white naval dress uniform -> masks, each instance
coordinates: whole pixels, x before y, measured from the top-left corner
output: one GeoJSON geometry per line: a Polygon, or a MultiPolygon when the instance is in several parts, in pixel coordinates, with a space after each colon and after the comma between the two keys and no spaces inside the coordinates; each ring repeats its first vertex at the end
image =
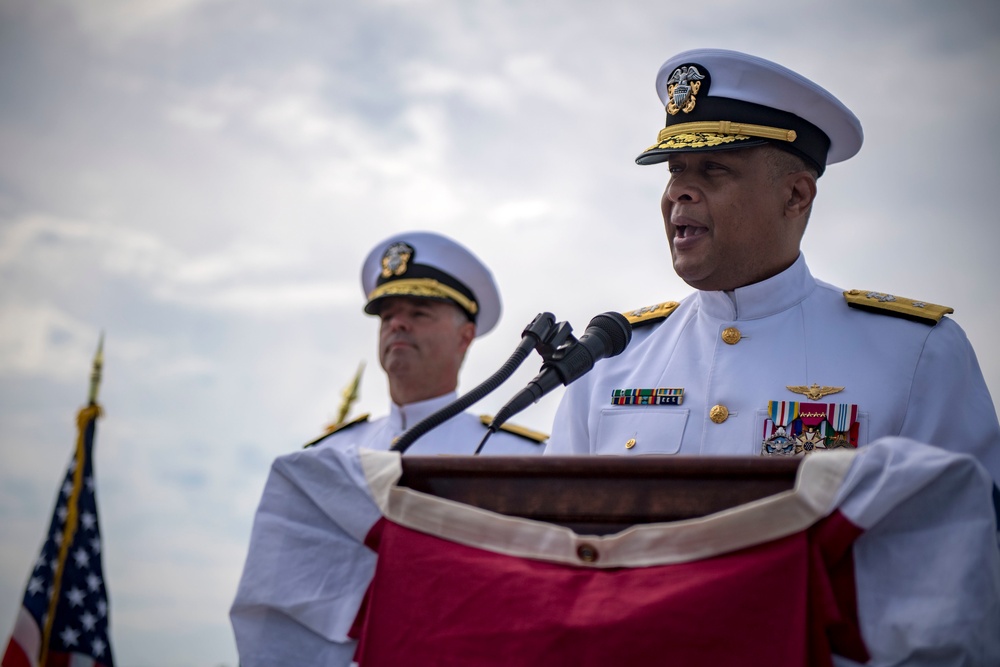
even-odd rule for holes
{"type": "MultiPolygon", "coordinates": [[[[375,555],[354,540],[350,560],[337,555],[347,536],[341,524],[353,525],[353,500],[340,497],[323,470],[324,450],[389,449],[394,438],[456,399],[455,393],[405,406],[392,405],[389,415],[369,422],[361,422],[334,433],[312,447],[276,458],[255,517],[250,545],[239,588],[230,614],[242,667],[289,665],[350,665],[356,643],[344,634],[352,619],[337,616],[345,604],[336,580],[371,576],[375,555]],[[292,464],[310,478],[309,496],[296,489],[290,490],[283,471],[292,464]]],[[[421,436],[407,451],[407,455],[472,455],[487,430],[478,417],[463,412],[421,436]]],[[[529,455],[542,453],[542,444],[501,430],[490,437],[483,449],[483,455],[529,455]]]]}
{"type": "MultiPolygon", "coordinates": [[[[393,403],[387,416],[353,425],[346,429],[334,433],[318,442],[316,446],[343,446],[353,444],[359,447],[378,450],[387,450],[395,439],[407,430],[457,399],[457,394],[453,392],[440,397],[403,406],[399,406],[393,403]]],[[[467,411],[451,418],[415,440],[405,452],[409,455],[472,455],[488,430],[479,418],[467,411]]],[[[490,436],[482,450],[482,455],[509,455],[516,456],[542,454],[543,448],[541,444],[530,439],[509,433],[501,430],[490,436]]]]}
{"type": "Polygon", "coordinates": [[[933,325],[850,308],[841,290],[812,277],[801,254],[791,268],[765,281],[727,293],[701,290],[684,299],[663,322],[635,329],[630,345],[619,357],[604,360],[567,389],[555,417],[546,454],[615,454],[758,455],[779,418],[769,413],[769,406],[811,401],[785,387],[794,386],[844,387],[841,392],[820,398],[817,403],[856,406],[855,443],[858,447],[884,436],[903,436],[976,457],[1000,481],[1000,430],[996,410],[971,345],[961,328],[948,317],[933,325]],[[683,389],[681,404],[639,405],[611,404],[614,389],[683,389]]]}

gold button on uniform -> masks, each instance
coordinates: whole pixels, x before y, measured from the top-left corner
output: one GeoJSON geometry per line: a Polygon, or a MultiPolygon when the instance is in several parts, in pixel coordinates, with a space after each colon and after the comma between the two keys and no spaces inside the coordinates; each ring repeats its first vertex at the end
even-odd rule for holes
{"type": "Polygon", "coordinates": [[[626,449],[630,449],[634,447],[636,443],[636,441],[634,438],[630,438],[630,439],[626,441],[625,446],[626,449]]]}
{"type": "Polygon", "coordinates": [[[726,421],[729,416],[729,409],[722,405],[714,405],[710,411],[710,418],[715,424],[720,424],[726,421]]]}
{"type": "Polygon", "coordinates": [[[743,337],[739,329],[735,327],[728,327],[722,331],[721,338],[726,344],[733,345],[737,344],[743,337]]]}

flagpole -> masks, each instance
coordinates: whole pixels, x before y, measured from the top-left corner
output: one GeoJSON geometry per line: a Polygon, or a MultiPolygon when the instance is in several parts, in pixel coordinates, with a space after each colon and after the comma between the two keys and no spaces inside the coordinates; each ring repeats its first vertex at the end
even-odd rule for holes
{"type": "Polygon", "coordinates": [[[104,335],[102,331],[97,351],[93,363],[90,381],[90,385],[88,397],[88,405],[96,405],[97,397],[102,377],[103,357],[103,351],[104,335]]]}
{"type": "Polygon", "coordinates": [[[52,592],[43,628],[39,667],[46,667],[52,630],[60,597],[60,591],[66,560],[76,532],[78,521],[78,504],[84,475],[86,431],[101,414],[101,409],[96,401],[100,383],[103,363],[103,333],[102,333],[92,367],[87,405],[78,412],[77,419],[78,432],[75,456],[75,467],[73,471],[73,487],[67,502],[67,514],[64,531],[59,547],[58,562],[52,584],[52,592]]]}

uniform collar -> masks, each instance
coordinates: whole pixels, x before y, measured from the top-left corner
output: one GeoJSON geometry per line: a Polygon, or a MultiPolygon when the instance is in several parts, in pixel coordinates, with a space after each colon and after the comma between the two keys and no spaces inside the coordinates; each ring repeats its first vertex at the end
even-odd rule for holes
{"type": "Polygon", "coordinates": [[[800,303],[815,289],[816,283],[805,262],[804,256],[800,253],[796,261],[786,270],[761,282],[739,288],[733,292],[713,291],[700,291],[695,293],[695,299],[701,310],[711,317],[728,321],[757,319],[773,315],[786,310],[800,303]]]}
{"type": "Polygon", "coordinates": [[[401,406],[392,403],[388,420],[395,432],[400,432],[413,426],[422,420],[446,406],[457,398],[457,392],[452,392],[442,396],[401,406]]]}

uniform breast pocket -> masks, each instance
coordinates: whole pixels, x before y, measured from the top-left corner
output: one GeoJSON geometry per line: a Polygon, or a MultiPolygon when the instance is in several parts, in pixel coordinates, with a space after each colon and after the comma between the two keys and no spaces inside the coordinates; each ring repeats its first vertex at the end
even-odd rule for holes
{"type": "Polygon", "coordinates": [[[646,406],[636,407],[615,407],[602,409],[596,435],[596,453],[612,455],[676,454],[680,449],[689,413],[688,409],[664,408],[646,406]]]}

